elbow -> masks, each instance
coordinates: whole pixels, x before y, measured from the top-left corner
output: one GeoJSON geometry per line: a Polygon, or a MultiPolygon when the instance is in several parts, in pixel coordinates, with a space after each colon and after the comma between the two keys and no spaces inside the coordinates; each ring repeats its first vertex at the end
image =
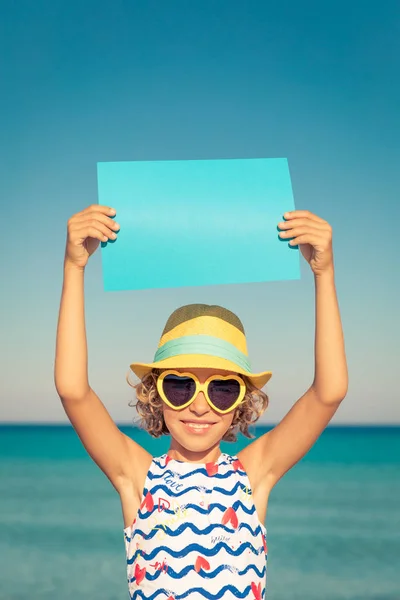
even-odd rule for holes
{"type": "Polygon", "coordinates": [[[348,379],[346,376],[346,378],[341,384],[338,388],[336,394],[337,402],[342,402],[340,401],[344,400],[347,395],[348,391],[348,379]]]}
{"type": "Polygon", "coordinates": [[[315,386],[313,386],[314,388],[315,395],[320,402],[326,405],[333,405],[340,404],[344,400],[347,395],[348,391],[348,387],[347,383],[335,387],[334,390],[332,387],[326,390],[322,390],[315,386]]]}
{"type": "Polygon", "coordinates": [[[74,403],[79,402],[85,400],[88,396],[90,389],[89,387],[81,388],[81,389],[76,387],[72,388],[69,386],[55,385],[58,396],[63,404],[68,403],[74,403]]]}

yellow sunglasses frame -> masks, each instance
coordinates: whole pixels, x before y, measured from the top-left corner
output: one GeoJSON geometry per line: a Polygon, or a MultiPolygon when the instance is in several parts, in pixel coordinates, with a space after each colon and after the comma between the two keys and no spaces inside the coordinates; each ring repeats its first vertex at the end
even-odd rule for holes
{"type": "Polygon", "coordinates": [[[211,408],[220,414],[225,414],[230,412],[236,408],[243,400],[246,392],[246,385],[243,379],[237,375],[229,375],[225,376],[221,375],[212,375],[203,383],[201,383],[196,375],[190,372],[181,372],[173,370],[167,370],[160,374],[157,380],[157,389],[160,396],[165,403],[171,408],[177,411],[181,410],[192,404],[200,391],[204,393],[206,399],[211,408]],[[163,381],[166,376],[172,374],[182,377],[189,376],[195,381],[196,387],[193,397],[183,405],[178,408],[171,404],[165,395],[163,389],[163,381]],[[229,409],[222,411],[214,406],[208,394],[208,387],[210,382],[214,380],[229,380],[233,379],[240,384],[240,391],[238,399],[235,402],[229,409]]]}

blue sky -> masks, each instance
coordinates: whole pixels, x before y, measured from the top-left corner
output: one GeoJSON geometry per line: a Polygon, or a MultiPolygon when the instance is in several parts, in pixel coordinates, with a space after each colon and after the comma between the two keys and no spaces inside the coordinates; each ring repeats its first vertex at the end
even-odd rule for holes
{"type": "MultiPolygon", "coordinates": [[[[350,378],[349,392],[333,423],[400,423],[397,380],[400,326],[398,312],[400,285],[397,233],[400,214],[398,183],[400,116],[400,8],[398,3],[288,2],[275,3],[226,1],[154,2],[30,2],[23,0],[3,7],[0,21],[1,85],[0,201],[3,218],[1,242],[1,421],[66,421],[53,384],[54,353],[67,220],[72,214],[97,201],[97,161],[277,157],[288,157],[296,207],[313,211],[333,226],[337,288],[344,326],[350,378]]],[[[90,383],[118,422],[128,422],[137,415],[128,405],[133,393],[124,380],[130,361],[151,361],[167,317],[176,307],[193,302],[220,304],[237,313],[245,326],[253,371],[272,370],[274,375],[267,387],[271,404],[261,423],[277,423],[313,379],[314,289],[310,267],[301,259],[302,281],[129,292],[103,292],[100,251],[90,261],[86,275],[86,300],[90,383]]]]}

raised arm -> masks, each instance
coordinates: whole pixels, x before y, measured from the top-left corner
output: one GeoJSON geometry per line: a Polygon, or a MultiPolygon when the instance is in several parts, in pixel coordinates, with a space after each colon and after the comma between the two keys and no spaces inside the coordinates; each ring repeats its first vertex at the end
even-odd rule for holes
{"type": "MultiPolygon", "coordinates": [[[[278,225],[284,231],[279,234],[283,238],[293,238],[292,244],[298,244],[303,255],[314,273],[316,322],[315,341],[315,373],[314,380],[309,388],[294,404],[278,425],[254,441],[240,453],[245,465],[253,465],[254,478],[268,493],[287,471],[306,455],[330,422],[347,393],[348,383],[348,373],[343,332],[335,286],[331,227],[326,221],[307,211],[295,211],[287,216],[287,221],[278,225]]],[[[290,331],[283,329],[283,335],[290,340],[290,331]]]]}
{"type": "Polygon", "coordinates": [[[103,404],[90,386],[88,379],[88,358],[85,321],[84,298],[84,279],[85,269],[88,259],[97,248],[100,242],[116,238],[112,231],[118,228],[112,219],[110,208],[94,205],[75,215],[68,221],[68,232],[64,266],[64,277],[57,332],[55,364],[55,385],[65,411],[76,432],[90,456],[106,475],[118,492],[132,477],[135,467],[147,453],[143,448],[119,430],[103,404]]]}

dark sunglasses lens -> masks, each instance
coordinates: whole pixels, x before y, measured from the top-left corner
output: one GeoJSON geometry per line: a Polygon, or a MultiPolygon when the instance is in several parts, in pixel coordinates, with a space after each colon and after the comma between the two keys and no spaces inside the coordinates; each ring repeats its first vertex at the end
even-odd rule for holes
{"type": "Polygon", "coordinates": [[[168,400],[177,408],[182,406],[192,398],[195,392],[196,385],[194,380],[189,377],[182,377],[170,374],[163,379],[163,390],[168,400]]]}
{"type": "Polygon", "coordinates": [[[215,380],[211,381],[208,390],[209,396],[215,407],[221,410],[228,410],[237,400],[240,394],[240,386],[239,382],[233,379],[228,380],[215,380]]]}

